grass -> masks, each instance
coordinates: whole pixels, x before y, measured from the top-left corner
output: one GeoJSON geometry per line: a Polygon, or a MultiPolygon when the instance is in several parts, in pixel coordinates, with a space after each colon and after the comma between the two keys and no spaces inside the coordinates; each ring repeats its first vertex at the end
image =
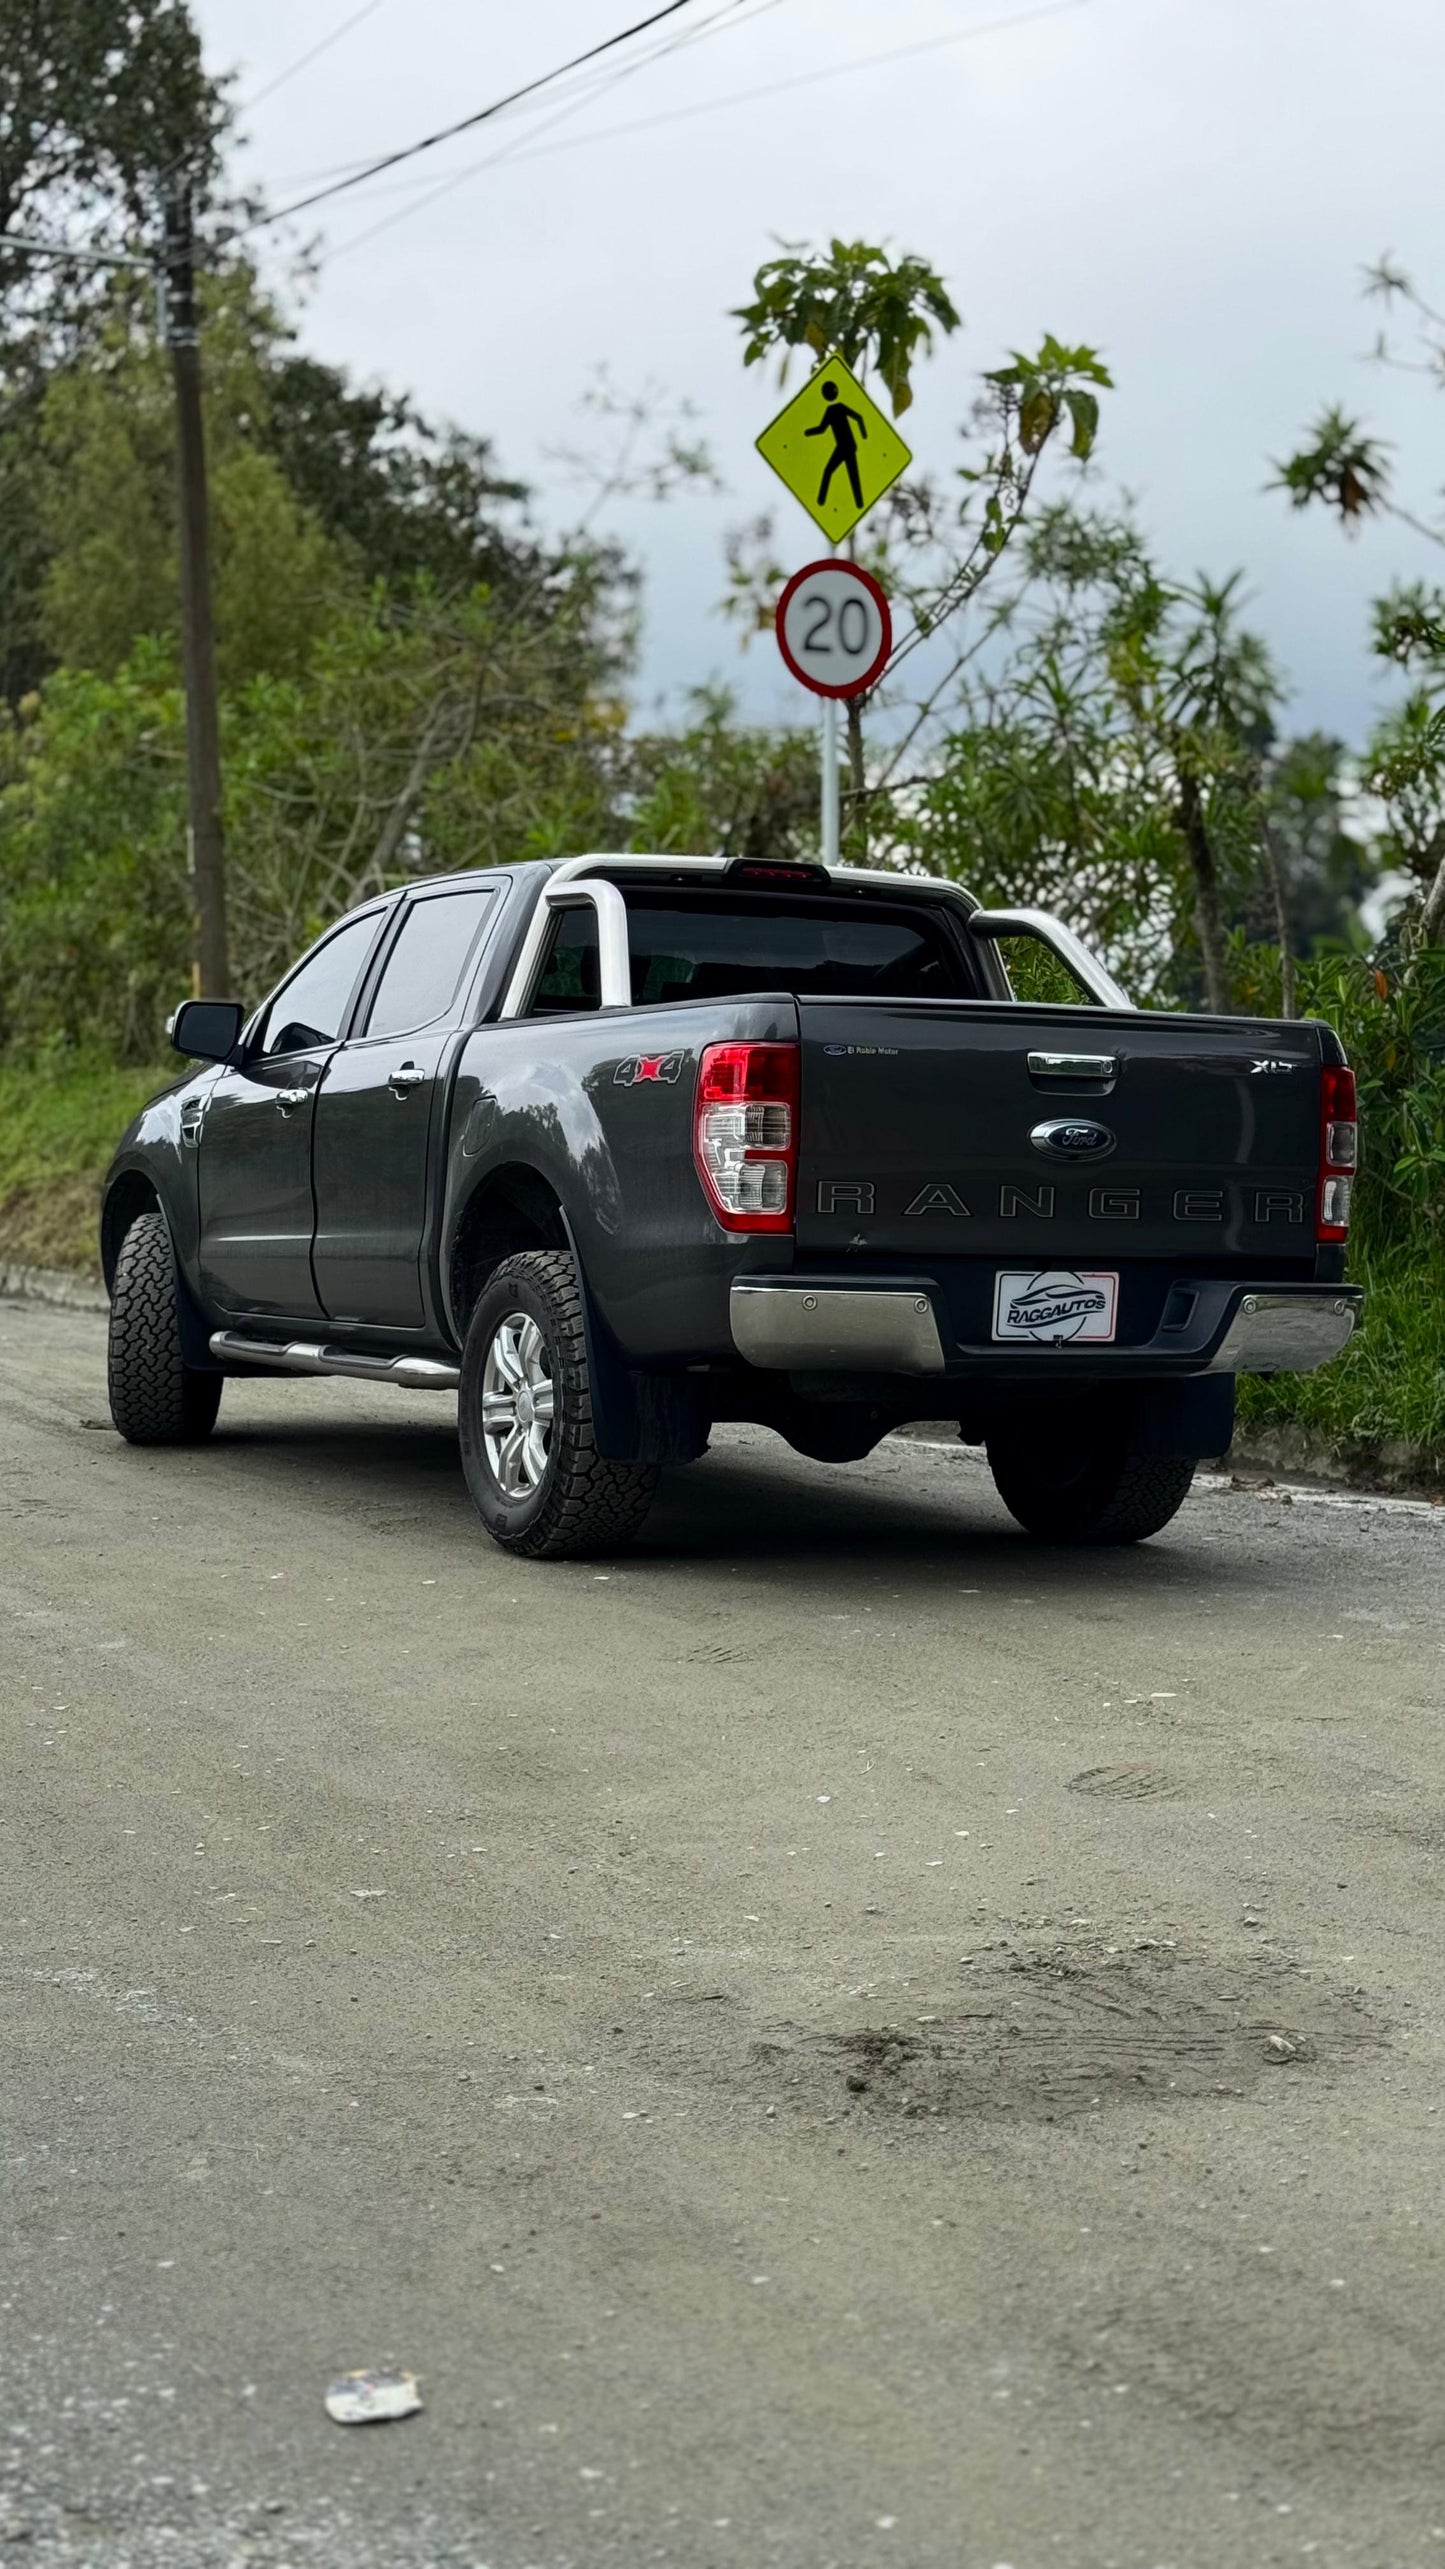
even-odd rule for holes
{"type": "Polygon", "coordinates": [[[1445,1261],[1438,1246],[1422,1245],[1351,1256],[1350,1278],[1365,1288],[1365,1315],[1353,1341],[1339,1358],[1316,1373],[1241,1381],[1239,1405],[1240,1424],[1252,1430],[1291,1428],[1321,1452],[1356,1465],[1405,1462],[1407,1448],[1424,1478],[1445,1479],[1445,1261]]]}
{"type": "Polygon", "coordinates": [[[121,1069],[106,1062],[57,1053],[30,1065],[0,1061],[0,1261],[63,1269],[94,1277],[99,1275],[97,1228],[100,1186],[117,1140],[140,1106],[175,1074],[171,1069],[121,1069]]]}

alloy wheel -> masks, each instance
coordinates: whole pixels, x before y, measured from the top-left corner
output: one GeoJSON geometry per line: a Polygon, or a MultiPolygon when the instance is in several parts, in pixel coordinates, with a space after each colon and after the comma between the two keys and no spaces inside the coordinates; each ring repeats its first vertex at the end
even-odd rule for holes
{"type": "Polygon", "coordinates": [[[528,1497],[540,1487],[547,1473],[554,1412],[554,1384],[547,1365],[546,1341],[536,1321],[522,1312],[512,1312],[498,1325],[486,1356],[482,1385],[482,1429],[488,1464],[499,1488],[508,1497],[528,1497]]]}

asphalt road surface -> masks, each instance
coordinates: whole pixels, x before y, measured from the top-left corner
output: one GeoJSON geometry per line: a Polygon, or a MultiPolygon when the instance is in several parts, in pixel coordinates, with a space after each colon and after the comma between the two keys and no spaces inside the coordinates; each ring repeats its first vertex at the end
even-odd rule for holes
{"type": "Polygon", "coordinates": [[[0,1826],[0,2562],[108,2569],[642,2569],[1210,2569],[1445,2562],[1445,2330],[1441,1902],[1445,1837],[1445,1511],[1198,1491],[1167,1535],[1128,1555],[1070,1558],[1019,1538],[973,1457],[894,1439],[867,1465],[832,1472],[741,1430],[668,1486],[638,1551],[612,1564],[523,1568],[489,1546],[464,1495],[447,1402],[341,1383],[228,1386],[216,1441],[193,1455],[129,1452],[105,1425],[101,1319],[18,1303],[0,1308],[4,1760],[0,1826]],[[426,2408],[407,2422],[343,2430],[322,2407],[332,2377],[372,2365],[414,2371],[426,2408]]]}

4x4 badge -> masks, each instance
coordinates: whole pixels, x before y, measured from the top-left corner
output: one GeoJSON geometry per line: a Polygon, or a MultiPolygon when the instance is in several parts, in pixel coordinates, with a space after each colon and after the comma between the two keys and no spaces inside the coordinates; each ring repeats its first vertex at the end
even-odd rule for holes
{"type": "Polygon", "coordinates": [[[619,1063],[614,1074],[614,1084],[626,1086],[656,1082],[674,1084],[681,1078],[682,1056],[678,1051],[658,1056],[636,1057],[619,1063]]]}

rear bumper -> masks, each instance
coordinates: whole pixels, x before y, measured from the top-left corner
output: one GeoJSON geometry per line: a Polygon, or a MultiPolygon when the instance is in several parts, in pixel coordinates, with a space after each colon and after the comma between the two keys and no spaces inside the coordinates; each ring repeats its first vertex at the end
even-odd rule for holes
{"type": "Polygon", "coordinates": [[[1341,1352],[1354,1332],[1362,1300],[1359,1288],[1340,1285],[1261,1285],[1212,1278],[1180,1280],[1162,1323],[1148,1340],[1107,1346],[960,1344],[951,1337],[945,1300],[933,1279],[810,1277],[794,1274],[738,1276],[730,1291],[730,1322],[734,1345],[745,1362],[763,1369],[1026,1381],[1311,1371],[1341,1352]]]}

